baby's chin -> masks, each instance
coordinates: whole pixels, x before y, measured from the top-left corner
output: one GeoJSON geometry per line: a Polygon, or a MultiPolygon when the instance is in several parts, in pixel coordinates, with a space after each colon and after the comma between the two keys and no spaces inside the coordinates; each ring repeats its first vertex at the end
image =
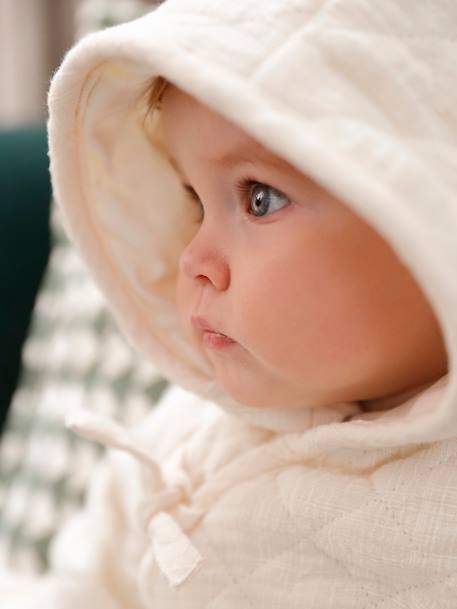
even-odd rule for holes
{"type": "Polygon", "coordinates": [[[273,371],[266,366],[249,351],[240,345],[236,352],[236,356],[231,353],[225,357],[208,351],[204,354],[212,364],[214,378],[228,396],[240,404],[257,409],[291,410],[308,409],[329,405],[328,396],[323,395],[320,388],[315,387],[313,392],[313,385],[305,379],[303,384],[298,385],[293,383],[278,372],[273,371]]]}

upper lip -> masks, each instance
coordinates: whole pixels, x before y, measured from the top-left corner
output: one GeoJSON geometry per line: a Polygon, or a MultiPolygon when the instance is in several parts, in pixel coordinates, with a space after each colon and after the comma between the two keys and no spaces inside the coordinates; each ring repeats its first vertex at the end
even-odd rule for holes
{"type": "Polygon", "coordinates": [[[215,328],[202,316],[197,315],[195,316],[191,316],[191,322],[195,328],[199,329],[197,330],[220,334],[224,336],[228,336],[216,328],[215,328]]]}

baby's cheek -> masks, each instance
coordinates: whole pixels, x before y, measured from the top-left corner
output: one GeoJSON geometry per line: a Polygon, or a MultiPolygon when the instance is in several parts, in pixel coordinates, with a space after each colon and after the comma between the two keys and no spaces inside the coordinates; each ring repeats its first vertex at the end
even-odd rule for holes
{"type": "Polygon", "coordinates": [[[246,340],[252,348],[260,356],[275,364],[290,358],[301,356],[313,326],[308,322],[313,315],[314,303],[306,287],[306,279],[300,280],[289,269],[271,266],[261,273],[262,280],[250,282],[239,299],[239,305],[240,323],[246,340]]]}
{"type": "Polygon", "coordinates": [[[244,332],[253,353],[266,364],[292,381],[305,376],[318,382],[321,377],[328,374],[329,367],[342,368],[345,360],[352,351],[350,347],[354,331],[353,323],[354,311],[344,292],[344,285],[336,280],[334,264],[323,255],[319,256],[314,249],[314,256],[302,255],[290,256],[287,261],[283,259],[277,264],[271,263],[259,272],[262,281],[252,281],[247,285],[240,313],[245,315],[242,320],[244,332]]]}

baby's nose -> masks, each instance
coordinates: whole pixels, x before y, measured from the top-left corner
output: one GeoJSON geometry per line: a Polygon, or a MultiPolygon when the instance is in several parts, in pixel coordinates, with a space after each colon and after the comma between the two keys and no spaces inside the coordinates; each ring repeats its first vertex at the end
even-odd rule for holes
{"type": "Polygon", "coordinates": [[[180,272],[190,279],[200,282],[209,282],[219,291],[226,290],[230,283],[230,270],[226,257],[219,247],[211,240],[206,239],[203,233],[203,229],[201,227],[200,230],[194,238],[185,248],[180,256],[179,267],[180,272]]]}

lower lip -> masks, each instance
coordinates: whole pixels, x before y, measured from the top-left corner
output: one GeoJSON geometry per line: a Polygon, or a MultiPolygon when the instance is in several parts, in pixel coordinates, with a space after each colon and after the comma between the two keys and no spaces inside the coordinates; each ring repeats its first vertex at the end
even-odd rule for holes
{"type": "Polygon", "coordinates": [[[236,344],[236,342],[228,337],[214,332],[204,331],[202,337],[202,341],[204,345],[210,348],[217,350],[224,350],[236,344]]]}

